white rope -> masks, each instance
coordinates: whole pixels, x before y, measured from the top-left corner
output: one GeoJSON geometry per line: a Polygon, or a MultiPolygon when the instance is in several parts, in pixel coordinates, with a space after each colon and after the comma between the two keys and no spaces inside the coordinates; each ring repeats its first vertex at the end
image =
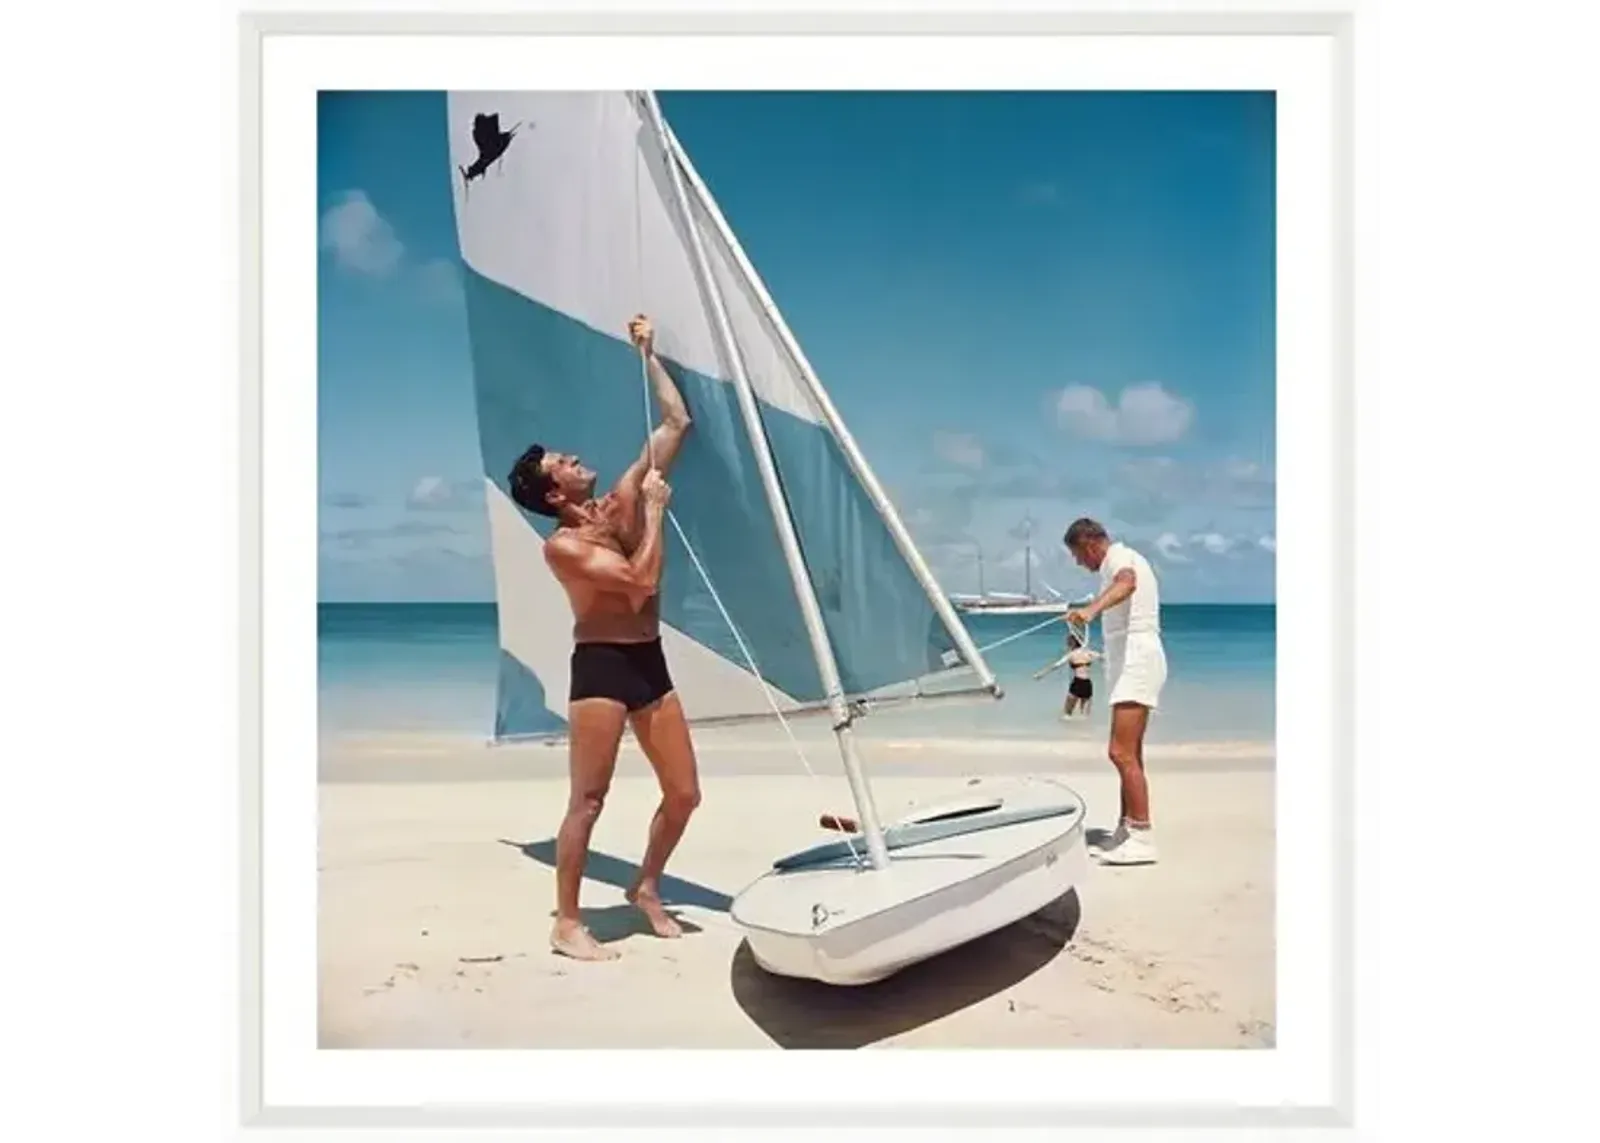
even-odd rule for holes
{"type": "MultiPolygon", "coordinates": [[[[639,297],[643,300],[645,293],[644,260],[644,242],[642,230],[642,202],[640,182],[640,147],[636,146],[634,153],[634,187],[636,266],[636,279],[639,297]]],[[[653,447],[652,412],[647,362],[641,347],[640,354],[644,378],[643,391],[646,444],[650,471],[656,469],[653,447]]],[[[645,312],[642,304],[639,312],[645,312]]]]}
{"type": "MultiPolygon", "coordinates": [[[[753,675],[762,688],[763,695],[808,775],[814,782],[821,782],[821,777],[812,766],[804,749],[784,714],[770,686],[758,667],[753,655],[711,580],[709,575],[675,515],[668,508],[666,515],[694,565],[714,603],[733,636],[753,675]]],[[[641,348],[642,373],[646,392],[646,432],[650,431],[650,417],[648,361],[641,348]]],[[[859,864],[863,859],[849,833],[844,833],[844,840],[854,860],[859,864]]],[[[653,454],[650,467],[654,468],[653,454]]]]}
{"type": "Polygon", "coordinates": [[[979,648],[980,653],[984,653],[1030,634],[1052,624],[1063,621],[1060,616],[1053,615],[1039,623],[1024,630],[1005,637],[995,642],[979,648]]]}
{"type": "MultiPolygon", "coordinates": [[[[668,508],[666,515],[723,619],[727,625],[770,707],[809,777],[815,782],[821,783],[821,777],[812,766],[797,736],[785,716],[770,686],[758,667],[753,655],[674,513],[668,508]]],[[[650,471],[656,469],[653,447],[653,415],[648,357],[641,344],[639,348],[643,394],[646,441],[650,471]]],[[[639,181],[640,149],[636,147],[634,168],[635,184],[635,224],[639,296],[643,299],[645,292],[642,223],[642,210],[639,181]]],[[[853,860],[859,865],[865,860],[846,831],[843,838],[853,860]]],[[[670,155],[662,155],[664,163],[673,161],[670,155]]],[[[694,225],[690,218],[686,224],[694,225]]]]}

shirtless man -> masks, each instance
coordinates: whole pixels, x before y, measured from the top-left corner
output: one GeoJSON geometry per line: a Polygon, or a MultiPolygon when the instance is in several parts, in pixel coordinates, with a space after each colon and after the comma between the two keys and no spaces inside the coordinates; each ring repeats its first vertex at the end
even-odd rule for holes
{"type": "Polygon", "coordinates": [[[1142,555],[1121,542],[1113,542],[1102,525],[1088,517],[1074,521],[1064,534],[1064,544],[1079,566],[1100,574],[1102,592],[1084,608],[1070,610],[1064,618],[1069,625],[1087,626],[1096,616],[1103,616],[1103,641],[1112,716],[1108,754],[1120,777],[1121,805],[1118,825],[1098,856],[1103,865],[1153,864],[1158,856],[1152,839],[1149,800],[1142,748],[1150,711],[1156,708],[1167,676],[1167,663],[1160,633],[1159,586],[1152,567],[1142,555]]]}
{"type": "Polygon", "coordinates": [[[661,783],[661,801],[650,825],[647,848],[635,883],[626,893],[658,937],[679,938],[682,929],[663,907],[658,886],[666,863],[700,800],[696,760],[687,724],[660,645],[658,588],[663,556],[663,521],[671,490],[662,476],[675,458],[692,423],[682,396],[655,354],[651,323],[641,314],[629,322],[629,335],[644,357],[662,418],[640,455],[605,496],[595,499],[596,474],[576,457],[532,444],[513,466],[509,481],[512,497],[522,508],[561,522],[543,546],[546,561],[568,595],[574,616],[569,703],[569,802],[557,838],[557,910],[550,940],[555,951],[582,960],[613,960],[620,954],[600,944],[582,923],[578,898],[591,837],[613,774],[624,725],[630,726],[661,783]]]}

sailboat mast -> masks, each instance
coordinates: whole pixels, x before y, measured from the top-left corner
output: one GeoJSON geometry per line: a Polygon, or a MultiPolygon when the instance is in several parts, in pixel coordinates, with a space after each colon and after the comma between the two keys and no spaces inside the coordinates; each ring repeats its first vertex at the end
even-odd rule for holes
{"type": "Polygon", "coordinates": [[[980,684],[998,699],[1002,693],[998,681],[921,554],[893,504],[859,448],[801,348],[683,148],[667,128],[671,151],[710,220],[717,228],[742,277],[767,316],[855,476],[884,523],[898,549],[960,653],[977,674],[980,684]]]}
{"type": "Polygon", "coordinates": [[[654,130],[673,199],[689,243],[695,270],[712,310],[716,334],[726,352],[739,405],[822,682],[826,692],[847,777],[868,848],[869,860],[875,869],[885,869],[890,862],[877,812],[854,745],[850,714],[836,660],[815,591],[781,485],[752,386],[728,316],[725,301],[712,272],[704,243],[691,211],[679,166],[654,91],[640,92],[641,105],[654,130]]]}
{"type": "Polygon", "coordinates": [[[1032,562],[1031,539],[1033,524],[1031,517],[1025,519],[1024,559],[1025,579],[1025,596],[1027,600],[1032,601],[1033,597],[1031,586],[1031,566],[1032,562]]]}

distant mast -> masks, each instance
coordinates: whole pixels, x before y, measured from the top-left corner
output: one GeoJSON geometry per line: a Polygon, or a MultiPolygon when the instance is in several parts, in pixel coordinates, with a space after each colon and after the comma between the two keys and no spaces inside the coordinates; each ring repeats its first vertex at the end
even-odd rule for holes
{"type": "Polygon", "coordinates": [[[1024,595],[1029,602],[1033,601],[1034,597],[1031,587],[1031,538],[1033,527],[1031,515],[1025,517],[1023,522],[1024,534],[1024,554],[1025,588],[1024,595]]]}

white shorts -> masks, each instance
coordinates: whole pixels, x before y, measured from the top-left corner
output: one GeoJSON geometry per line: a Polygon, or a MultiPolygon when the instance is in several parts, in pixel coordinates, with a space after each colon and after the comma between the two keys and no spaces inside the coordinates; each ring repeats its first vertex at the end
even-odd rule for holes
{"type": "Polygon", "coordinates": [[[1107,676],[1111,687],[1107,703],[1113,705],[1126,702],[1137,703],[1153,710],[1158,707],[1160,694],[1167,677],[1167,663],[1160,635],[1152,633],[1137,633],[1108,639],[1105,644],[1107,676]]]}

